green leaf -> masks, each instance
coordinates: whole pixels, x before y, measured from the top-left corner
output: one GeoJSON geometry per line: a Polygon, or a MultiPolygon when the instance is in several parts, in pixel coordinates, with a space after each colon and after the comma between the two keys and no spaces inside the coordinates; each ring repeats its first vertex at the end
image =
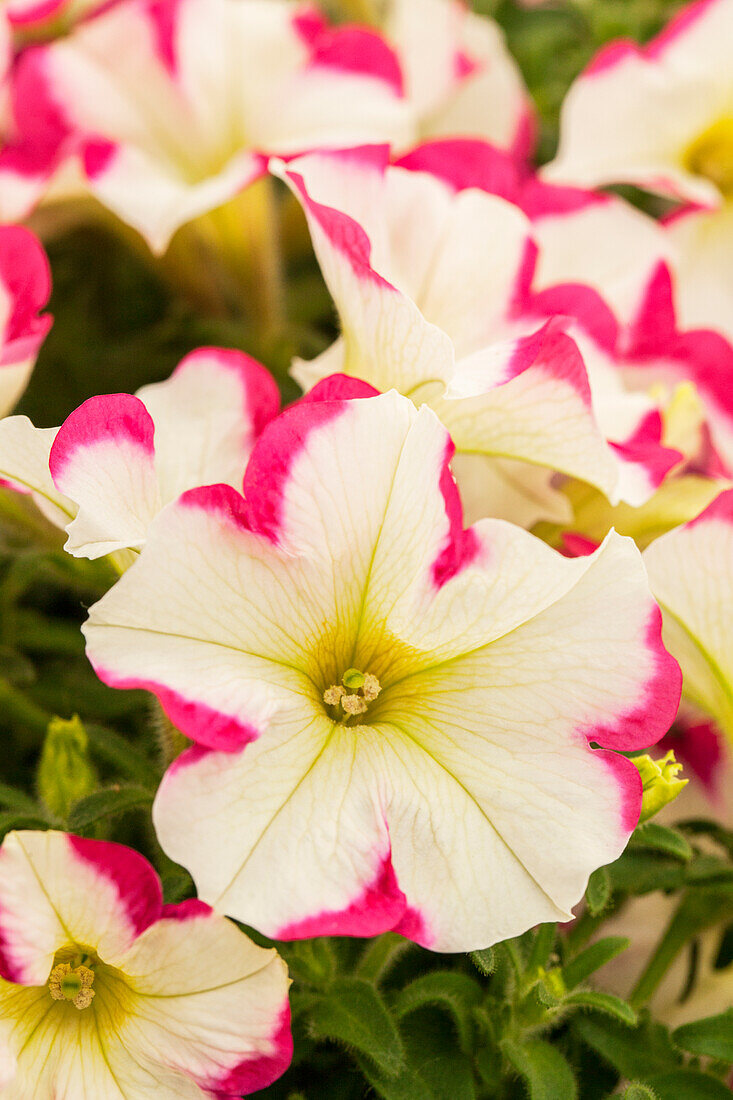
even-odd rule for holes
{"type": "Polygon", "coordinates": [[[624,937],[606,937],[594,943],[571,960],[563,967],[562,972],[566,987],[571,990],[585,980],[608,962],[628,948],[629,940],[624,937]]]}
{"type": "Polygon", "coordinates": [[[474,1045],[474,1031],[471,1009],[480,1004],[483,998],[483,992],[477,981],[467,975],[455,971],[443,970],[424,974],[413,981],[400,992],[395,1001],[394,1008],[396,1015],[401,1018],[412,1012],[430,1005],[446,1010],[453,1018],[462,1050],[466,1053],[470,1053],[474,1045]]]}
{"type": "Polygon", "coordinates": [[[573,1018],[572,1029],[581,1039],[624,1077],[630,1080],[639,1079],[646,1080],[651,1073],[664,1072],[681,1061],[681,1056],[673,1045],[666,1029],[662,1025],[644,1021],[638,1028],[630,1028],[612,1018],[594,1014],[578,1014],[573,1018]]]}
{"type": "Polygon", "coordinates": [[[591,1008],[612,1016],[621,1022],[633,1027],[637,1024],[637,1015],[628,1003],[615,995],[588,990],[572,993],[562,1001],[563,1005],[570,1005],[591,1008]]]}
{"type": "Polygon", "coordinates": [[[733,1008],[724,1013],[695,1021],[677,1028],[672,1034],[673,1041],[681,1048],[694,1054],[708,1057],[721,1061],[733,1063],[733,1008]]]}
{"type": "Polygon", "coordinates": [[[386,1076],[378,1071],[374,1065],[366,1058],[357,1056],[356,1061],[363,1075],[376,1094],[384,1100],[437,1100],[429,1089],[424,1079],[412,1069],[408,1068],[404,1069],[396,1076],[386,1076]]]}
{"type": "Polygon", "coordinates": [[[607,867],[601,867],[591,874],[586,890],[585,896],[589,911],[593,916],[598,915],[605,910],[611,899],[612,888],[609,873],[607,867]]]}
{"type": "Polygon", "coordinates": [[[691,860],[694,853],[689,843],[677,830],[663,826],[654,821],[650,821],[638,827],[631,838],[632,846],[652,849],[666,853],[684,862],[691,860]]]}
{"type": "Polygon", "coordinates": [[[35,799],[25,792],[19,789],[4,783],[0,782],[0,806],[4,806],[9,809],[16,810],[38,815],[41,811],[35,799]]]}
{"type": "Polygon", "coordinates": [[[404,1050],[400,1035],[383,999],[374,986],[360,979],[343,978],[331,983],[328,994],[317,1001],[310,1012],[310,1030],[313,1038],[341,1042],[368,1056],[380,1070],[390,1076],[396,1076],[404,1066],[404,1050]]]}
{"type": "Polygon", "coordinates": [[[526,1083],[530,1100],[577,1100],[577,1085],[572,1069],[565,1058],[556,1047],[543,1040],[536,1039],[521,1043],[506,1040],[502,1041],[502,1049],[509,1062],[526,1083]]]}
{"type": "Polygon", "coordinates": [[[623,1094],[623,1100],[658,1100],[656,1094],[647,1086],[641,1083],[633,1082],[626,1090],[623,1094]]]}
{"type": "Polygon", "coordinates": [[[98,724],[91,723],[86,725],[86,731],[91,750],[97,756],[119,770],[122,774],[144,786],[156,787],[159,777],[159,771],[156,766],[141,750],[136,748],[114,730],[98,724]]]}
{"type": "Polygon", "coordinates": [[[72,832],[83,830],[105,818],[135,809],[149,809],[152,804],[153,794],[150,790],[139,787],[113,787],[93,793],[77,802],[70,810],[67,821],[68,827],[72,832]]]}
{"type": "Polygon", "coordinates": [[[485,949],[474,951],[470,953],[470,958],[482,975],[487,976],[492,975],[496,969],[497,965],[497,958],[493,946],[485,949]]]}
{"type": "Polygon", "coordinates": [[[609,866],[612,888],[636,896],[642,895],[653,891],[675,889],[684,885],[685,877],[689,864],[682,864],[676,859],[654,850],[628,847],[619,859],[609,866]]]}
{"type": "Polygon", "coordinates": [[[684,1069],[652,1076],[646,1080],[658,1100],[730,1100],[731,1092],[722,1082],[706,1074],[693,1070],[684,1069]]]}
{"type": "Polygon", "coordinates": [[[34,814],[14,810],[6,813],[0,813],[0,841],[4,838],[6,834],[14,830],[38,829],[46,830],[52,827],[48,819],[43,817],[38,810],[34,814]]]}
{"type": "Polygon", "coordinates": [[[557,923],[546,923],[539,926],[535,934],[527,964],[528,972],[546,966],[554,945],[557,931],[557,923]]]}

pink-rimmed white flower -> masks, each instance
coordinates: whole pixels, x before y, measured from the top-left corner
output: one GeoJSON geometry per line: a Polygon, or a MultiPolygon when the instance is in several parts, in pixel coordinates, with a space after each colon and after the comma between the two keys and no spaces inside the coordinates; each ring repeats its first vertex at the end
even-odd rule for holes
{"type": "Polygon", "coordinates": [[[733,489],[719,495],[697,518],[655,540],[643,554],[653,592],[663,611],[665,643],[678,660],[683,672],[683,696],[697,711],[709,716],[729,739],[733,739],[733,651],[731,628],[733,613],[733,578],[730,571],[733,558],[733,489]]]}
{"type": "Polygon", "coordinates": [[[0,479],[19,491],[30,492],[46,515],[69,533],[65,548],[72,556],[94,558],[124,550],[138,551],[144,545],[148,526],[163,506],[186,490],[216,480],[239,487],[254,441],[279,408],[279,394],[274,380],[264,367],[240,351],[201,347],[184,358],[167,381],[143,386],[136,395],[116,394],[90,398],[69,416],[59,429],[37,429],[26,417],[16,416],[0,421],[0,479]]]}
{"type": "Polygon", "coordinates": [[[41,313],[49,298],[51,286],[50,272],[46,255],[36,238],[24,228],[15,226],[0,226],[0,416],[6,415],[14,406],[26,388],[40,347],[52,323],[50,315],[41,313]]]}
{"type": "Polygon", "coordinates": [[[289,1020],[287,968],[275,951],[258,947],[225,918],[197,900],[164,906],[159,879],[143,856],[118,844],[84,839],[60,832],[9,833],[0,851],[0,1088],[6,1100],[117,1100],[122,1096],[139,1100],[223,1100],[266,1087],[286,1070],[292,1054],[289,1020]]]}
{"type": "Polygon", "coordinates": [[[38,122],[28,121],[26,132],[31,149],[51,140],[51,130],[65,130],[65,152],[81,157],[91,192],[120,218],[140,232],[154,251],[163,252],[177,228],[221,206],[266,173],[267,154],[285,154],[358,140],[398,140],[408,134],[409,112],[402,95],[401,73],[395,55],[376,32],[352,27],[330,28],[309,8],[302,9],[283,0],[126,0],[56,42],[24,52],[16,77],[19,98],[34,93],[44,107],[38,122]]]}
{"type": "Polygon", "coordinates": [[[414,114],[413,143],[431,136],[465,134],[485,138],[522,161],[531,153],[535,135],[534,109],[517,64],[508,49],[502,31],[492,19],[474,13],[460,0],[389,0],[384,21],[384,30],[397,52],[404,76],[406,97],[414,114]]]}
{"type": "Polygon", "coordinates": [[[729,47],[733,30],[733,2],[729,0],[700,0],[687,6],[659,36],[643,48],[630,41],[616,41],[604,47],[569,91],[562,109],[560,143],[557,157],[544,173],[552,181],[592,187],[617,182],[628,182],[681,200],[710,207],[719,207],[733,185],[733,77],[729,62],[729,47]]]}
{"type": "Polygon", "coordinates": [[[544,172],[549,180],[591,186],[625,181],[687,203],[688,207],[670,219],[668,233],[678,252],[681,320],[685,327],[715,328],[733,337],[733,79],[728,50],[733,33],[733,0],[698,0],[687,7],[645,48],[623,41],[606,46],[571,88],[562,110],[560,144],[557,158],[544,172]]]}
{"type": "Polygon", "coordinates": [[[660,620],[634,543],[612,534],[592,558],[566,560],[522,529],[491,519],[463,531],[459,497],[449,471],[451,440],[433,412],[395,393],[359,398],[371,389],[358,381],[335,377],[272,422],[253,449],[241,495],[225,485],[194,490],[164,510],[152,525],[141,557],[91,612],[85,628],[88,655],[100,677],[111,685],[152,689],[175,725],[198,743],[171,766],[155,798],[154,823],[163,848],[191,871],[204,900],[278,939],[333,934],[368,936],[392,929],[440,952],[480,948],[546,920],[568,920],[592,870],[620,854],[639,815],[639,773],[623,756],[589,746],[624,749],[645,745],[665,732],[678,709],[679,670],[660,643],[660,620]]]}
{"type": "MultiPolygon", "coordinates": [[[[432,143],[407,155],[397,166],[388,167],[386,149],[376,148],[308,155],[278,169],[303,204],[317,254],[340,315],[344,336],[316,360],[297,364],[293,373],[304,389],[336,369],[361,377],[383,390],[393,386],[419,402],[428,401],[449,429],[462,464],[464,455],[516,460],[586,480],[614,501],[622,499],[637,505],[647,499],[681,456],[661,446],[661,421],[651,402],[642,396],[625,394],[610,361],[618,326],[609,308],[593,288],[572,283],[538,288],[535,284],[538,250],[531,223],[520,209],[466,180],[466,166],[461,158],[481,142],[432,143]],[[597,350],[591,379],[573,339],[576,335],[597,350]]],[[[492,468],[482,463],[479,480],[488,478],[492,468]]],[[[483,514],[495,506],[495,499],[485,500],[483,514]]],[[[467,481],[461,464],[457,466],[462,485],[467,481]]],[[[529,523],[548,515],[528,515],[529,523]]]]}

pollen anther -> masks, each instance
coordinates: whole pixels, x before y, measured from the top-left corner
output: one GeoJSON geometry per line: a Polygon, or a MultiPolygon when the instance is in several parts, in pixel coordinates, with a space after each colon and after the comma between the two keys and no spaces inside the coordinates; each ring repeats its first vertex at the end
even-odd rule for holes
{"type": "Polygon", "coordinates": [[[323,694],[323,701],[329,706],[339,708],[347,718],[355,717],[366,713],[369,704],[377,698],[381,691],[381,686],[377,677],[369,673],[365,674],[354,668],[347,670],[342,679],[342,684],[331,685],[323,694]]]}
{"type": "Polygon", "coordinates": [[[95,991],[92,987],[95,975],[93,970],[83,965],[74,968],[68,963],[60,963],[53,967],[48,980],[49,991],[52,998],[59,1001],[66,1000],[73,1004],[77,1009],[82,1010],[90,1006],[95,995],[95,991]]]}

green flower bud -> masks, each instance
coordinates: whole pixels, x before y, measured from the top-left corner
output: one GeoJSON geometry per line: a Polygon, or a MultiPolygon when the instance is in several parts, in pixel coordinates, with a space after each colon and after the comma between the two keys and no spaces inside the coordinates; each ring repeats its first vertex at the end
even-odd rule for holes
{"type": "Polygon", "coordinates": [[[642,807],[639,822],[641,824],[656,815],[664,806],[673,801],[687,784],[689,780],[677,778],[683,766],[675,760],[674,752],[670,751],[662,758],[656,761],[646,754],[631,759],[641,775],[643,790],[642,807]]]}
{"type": "Polygon", "coordinates": [[[72,805],[80,799],[96,790],[98,786],[98,777],[95,769],[88,757],[88,742],[86,732],[78,716],[74,716],[70,721],[54,717],[49,724],[38,769],[37,781],[40,798],[50,812],[64,821],[72,805]]]}

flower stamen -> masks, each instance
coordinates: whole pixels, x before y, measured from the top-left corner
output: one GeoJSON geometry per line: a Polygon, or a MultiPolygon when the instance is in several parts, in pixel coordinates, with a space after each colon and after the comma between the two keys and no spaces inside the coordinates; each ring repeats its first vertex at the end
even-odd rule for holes
{"type": "Polygon", "coordinates": [[[344,673],[341,684],[332,685],[323,693],[323,701],[330,707],[340,708],[347,719],[367,713],[368,705],[376,699],[382,690],[378,679],[374,675],[351,668],[344,673]]]}
{"type": "Polygon", "coordinates": [[[95,995],[95,991],[92,987],[95,975],[93,970],[83,964],[73,968],[69,962],[60,963],[53,967],[48,980],[49,991],[52,998],[59,1001],[65,1000],[71,1002],[77,1009],[82,1010],[90,1006],[95,995]]]}

